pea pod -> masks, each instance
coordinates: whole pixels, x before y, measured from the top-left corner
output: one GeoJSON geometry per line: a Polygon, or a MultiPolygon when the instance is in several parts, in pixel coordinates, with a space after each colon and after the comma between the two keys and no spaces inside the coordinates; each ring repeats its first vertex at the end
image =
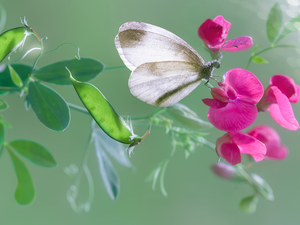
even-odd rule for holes
{"type": "Polygon", "coordinates": [[[134,135],[130,128],[123,119],[123,118],[118,115],[109,103],[101,92],[93,85],[89,83],[81,82],[76,80],[70,75],[71,81],[79,97],[84,105],[96,122],[102,129],[107,135],[119,142],[126,144],[131,144],[133,139],[134,135]]]}
{"type": "Polygon", "coordinates": [[[0,62],[10,53],[13,51],[14,51],[24,43],[28,35],[29,35],[32,33],[29,28],[25,27],[17,27],[19,28],[14,28],[9,30],[5,32],[0,35],[0,62]]]}

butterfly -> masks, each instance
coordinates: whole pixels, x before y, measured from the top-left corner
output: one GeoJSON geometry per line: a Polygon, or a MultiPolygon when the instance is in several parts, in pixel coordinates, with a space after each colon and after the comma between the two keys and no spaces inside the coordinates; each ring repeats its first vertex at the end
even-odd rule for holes
{"type": "Polygon", "coordinates": [[[118,52],[125,65],[132,71],[128,83],[130,91],[137,98],[149,104],[162,107],[170,106],[176,103],[185,97],[199,85],[203,79],[209,81],[215,68],[220,68],[220,59],[216,59],[212,61],[205,62],[201,56],[185,41],[169,31],[153,25],[141,22],[127,22],[121,26],[115,40],[115,44],[118,52]]]}

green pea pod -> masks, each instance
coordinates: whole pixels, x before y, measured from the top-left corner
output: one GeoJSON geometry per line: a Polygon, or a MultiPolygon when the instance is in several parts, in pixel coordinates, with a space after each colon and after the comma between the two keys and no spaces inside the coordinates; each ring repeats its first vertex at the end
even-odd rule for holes
{"type": "Polygon", "coordinates": [[[79,97],[84,105],[96,122],[102,129],[107,135],[119,142],[126,144],[131,144],[133,139],[135,136],[130,128],[123,119],[123,118],[118,115],[109,103],[101,92],[96,87],[89,83],[81,82],[76,80],[70,75],[71,81],[79,97]]]}
{"type": "Polygon", "coordinates": [[[5,32],[0,35],[0,62],[10,53],[14,51],[19,47],[23,45],[28,35],[32,34],[32,33],[29,28],[25,27],[20,27],[12,29],[11,29],[5,32]]]}

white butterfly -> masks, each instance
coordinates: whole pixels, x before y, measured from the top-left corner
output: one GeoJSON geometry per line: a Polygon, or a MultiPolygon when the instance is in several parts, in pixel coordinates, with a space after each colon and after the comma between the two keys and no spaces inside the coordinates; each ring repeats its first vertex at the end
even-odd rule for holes
{"type": "Polygon", "coordinates": [[[199,54],[186,42],[174,34],[162,28],[150,24],[139,22],[127,22],[120,27],[119,32],[115,39],[115,44],[119,54],[124,63],[132,72],[130,76],[128,85],[131,93],[136,97],[149,104],[164,107],[170,106],[176,103],[185,97],[200,84],[203,79],[209,81],[215,68],[220,68],[220,63],[219,59],[214,60],[206,63],[199,54]]]}

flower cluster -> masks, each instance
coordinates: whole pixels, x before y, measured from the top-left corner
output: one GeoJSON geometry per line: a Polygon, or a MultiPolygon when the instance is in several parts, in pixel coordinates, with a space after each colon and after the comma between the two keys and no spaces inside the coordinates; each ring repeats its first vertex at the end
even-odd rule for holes
{"type": "MultiPolygon", "coordinates": [[[[281,145],[280,137],[273,128],[265,125],[259,125],[254,127],[245,133],[241,131],[251,125],[256,119],[258,112],[269,111],[271,116],[278,124],[287,129],[291,130],[295,130],[299,129],[299,124],[294,115],[291,103],[299,102],[300,88],[291,77],[283,75],[274,75],[270,80],[269,86],[264,91],[263,86],[257,77],[249,71],[243,69],[235,68],[226,72],[223,78],[223,82],[218,82],[218,87],[211,88],[212,99],[202,99],[203,103],[210,107],[208,114],[209,120],[217,129],[228,132],[216,141],[216,151],[219,156],[223,158],[233,166],[241,162],[241,154],[247,154],[257,161],[265,159],[280,160],[286,158],[288,154],[288,150],[286,146],[281,145]]],[[[219,50],[234,52],[248,49],[253,45],[252,38],[246,36],[226,41],[229,29],[231,24],[221,16],[217,16],[214,20],[208,19],[198,28],[198,35],[203,41],[206,47],[214,53],[219,50]]]]}

